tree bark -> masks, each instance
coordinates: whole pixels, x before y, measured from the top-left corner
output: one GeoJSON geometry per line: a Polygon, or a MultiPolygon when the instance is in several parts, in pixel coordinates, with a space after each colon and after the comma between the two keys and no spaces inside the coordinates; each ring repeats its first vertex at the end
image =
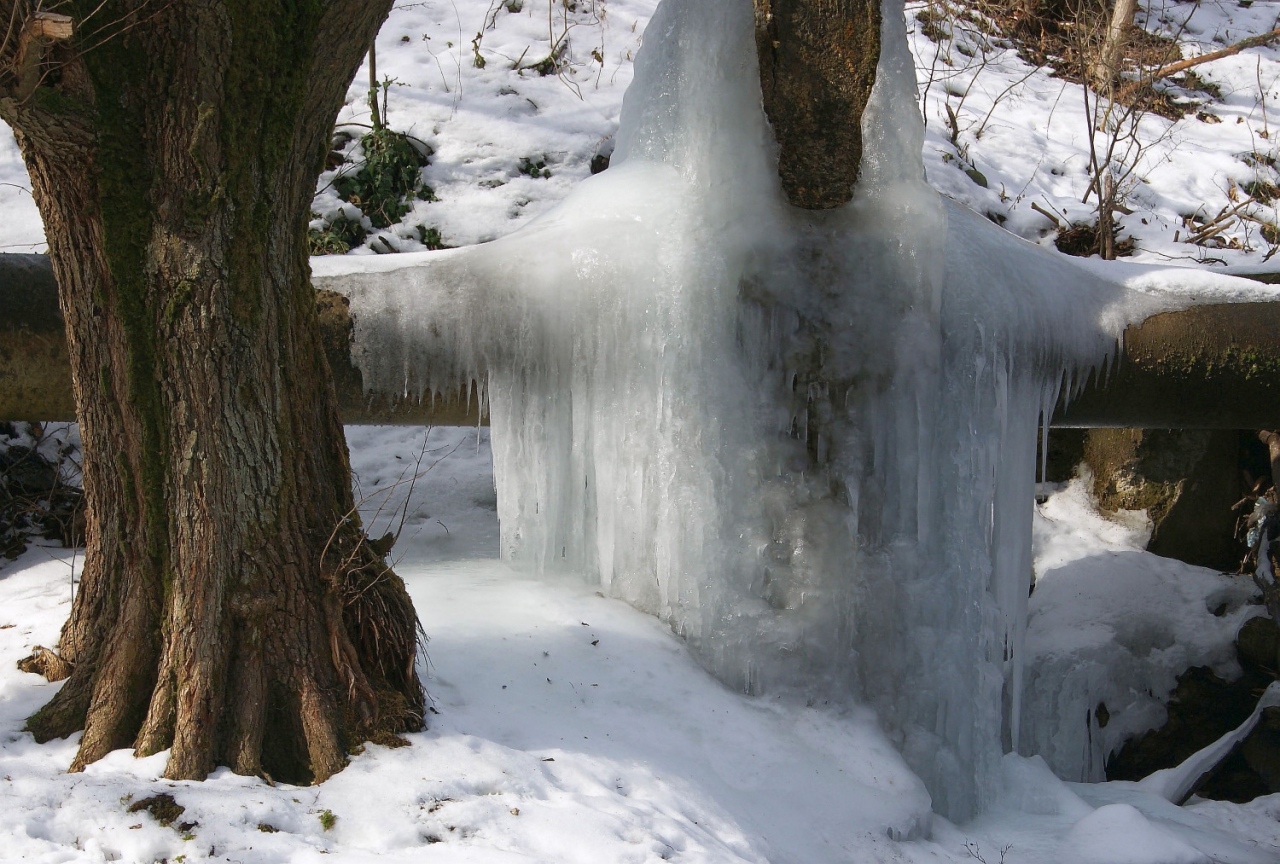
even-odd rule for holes
{"type": "MultiPolygon", "coordinates": [[[[352,504],[346,449],[318,327],[305,238],[309,206],[334,118],[367,45],[391,6],[390,0],[282,4],[271,1],[100,4],[68,2],[75,35],[44,46],[39,84],[28,96],[15,91],[16,76],[0,74],[0,116],[14,128],[45,224],[64,319],[82,443],[88,516],[85,574],[58,648],[73,670],[62,690],[27,722],[38,741],[85,731],[72,771],[128,745],[144,756],[172,747],[166,777],[201,779],[218,764],[291,782],[320,781],[344,767],[346,750],[360,739],[421,728],[425,701],[415,672],[417,619],[404,587],[364,537],[352,504]]],[[[0,0],[0,20],[21,19],[26,3],[0,0]]],[[[0,69],[14,69],[12,45],[0,46],[0,69]]]]}
{"type": "Polygon", "coordinates": [[[873,86],[880,53],[880,8],[878,0],[755,0],[756,37],[764,106],[779,145],[779,175],[790,204],[807,209],[832,209],[850,201],[859,172],[862,152],[861,119],[873,86]]]}
{"type": "Polygon", "coordinates": [[[1093,70],[1093,77],[1098,86],[1106,88],[1119,79],[1124,59],[1124,51],[1127,45],[1138,6],[1137,0],[1116,0],[1098,61],[1093,70]]]}

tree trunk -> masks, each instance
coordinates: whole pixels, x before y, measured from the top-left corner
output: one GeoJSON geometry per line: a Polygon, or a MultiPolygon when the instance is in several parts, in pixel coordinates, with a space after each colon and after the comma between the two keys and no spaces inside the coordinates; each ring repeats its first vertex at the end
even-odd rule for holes
{"type": "MultiPolygon", "coordinates": [[[[23,99],[10,76],[0,78],[0,115],[12,126],[31,175],[59,285],[83,447],[88,518],[85,572],[58,649],[74,670],[62,690],[27,723],[39,741],[85,731],[72,771],[128,745],[144,756],[172,747],[166,777],[201,779],[218,764],[291,782],[320,781],[343,767],[348,747],[367,737],[421,728],[425,703],[415,670],[417,619],[402,582],[370,547],[354,514],[345,444],[319,334],[305,238],[309,206],[334,118],[366,48],[391,5],[390,0],[281,4],[270,0],[172,4],[114,3],[108,13],[94,1],[68,3],[76,36],[42,47],[40,86],[23,99]]],[[[24,47],[0,45],[0,69],[24,47]]],[[[9,21],[14,0],[0,0],[0,16],[9,21]]]]}
{"type": "Polygon", "coordinates": [[[1137,0],[1116,0],[1104,41],[1101,47],[1100,54],[1093,70],[1094,80],[1100,89],[1107,89],[1118,80],[1122,70],[1125,50],[1138,6],[1137,0]]]}
{"type": "Polygon", "coordinates": [[[860,121],[873,85],[880,54],[881,20],[879,0],[755,0],[755,28],[764,107],[779,145],[779,175],[790,204],[807,209],[830,209],[850,201],[860,168],[862,149],[860,121]]]}

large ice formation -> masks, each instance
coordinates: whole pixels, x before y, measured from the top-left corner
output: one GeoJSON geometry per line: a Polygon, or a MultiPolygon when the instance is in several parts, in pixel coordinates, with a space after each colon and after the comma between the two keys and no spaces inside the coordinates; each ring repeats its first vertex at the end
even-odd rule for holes
{"type": "Polygon", "coordinates": [[[473,375],[487,379],[503,556],[537,570],[572,569],[670,624],[717,677],[746,692],[795,692],[870,702],[944,815],[962,819],[982,808],[994,789],[1001,756],[1019,740],[1021,664],[1030,571],[1030,530],[1037,428],[1065,382],[1106,356],[1126,323],[1159,304],[1008,235],[963,208],[946,204],[923,182],[921,123],[900,0],[884,0],[883,50],[864,128],[863,175],[852,203],[834,212],[803,212],[785,205],[777,179],[773,139],[761,107],[751,0],[664,0],[650,24],[625,105],[612,168],[585,182],[561,205],[520,232],[484,246],[350,267],[383,277],[344,277],[337,261],[326,284],[348,292],[363,344],[380,346],[360,359],[367,386],[446,389],[473,375]]]}

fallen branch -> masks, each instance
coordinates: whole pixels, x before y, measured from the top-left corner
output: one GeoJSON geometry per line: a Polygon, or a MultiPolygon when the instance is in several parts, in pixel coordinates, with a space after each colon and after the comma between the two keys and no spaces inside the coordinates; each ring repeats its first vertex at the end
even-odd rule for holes
{"type": "Polygon", "coordinates": [[[1266,33],[1245,38],[1225,48],[1205,54],[1168,64],[1153,71],[1123,88],[1120,95],[1125,98],[1141,87],[1175,75],[1202,64],[1238,54],[1243,50],[1268,44],[1280,38],[1280,28],[1266,33]]]}
{"type": "Polygon", "coordinates": [[[1061,222],[1057,217],[1049,212],[1033,201],[1031,204],[1031,209],[1039,213],[1047,218],[1057,227],[1061,228],[1061,222]]]}
{"type": "Polygon", "coordinates": [[[1229,226],[1229,222],[1245,207],[1251,203],[1255,203],[1253,198],[1249,197],[1229,209],[1225,208],[1211,221],[1202,226],[1186,239],[1188,243],[1199,243],[1208,238],[1219,233],[1229,226]]]}
{"type": "Polygon", "coordinates": [[[1225,48],[1199,56],[1182,60],[1162,67],[1153,72],[1150,80],[1155,81],[1178,74],[1186,70],[1202,64],[1237,54],[1244,50],[1265,45],[1280,38],[1280,29],[1276,29],[1264,34],[1245,38],[1225,48]]]}

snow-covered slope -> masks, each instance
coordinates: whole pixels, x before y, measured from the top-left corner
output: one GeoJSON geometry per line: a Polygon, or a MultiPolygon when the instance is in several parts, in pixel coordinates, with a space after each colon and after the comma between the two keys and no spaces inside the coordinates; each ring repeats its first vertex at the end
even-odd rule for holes
{"type": "MultiPolygon", "coordinates": [[[[415,227],[434,227],[451,246],[484,242],[511,232],[559,200],[588,173],[593,156],[611,154],[624,92],[656,0],[582,0],[569,8],[536,0],[399,0],[377,40],[378,77],[391,80],[386,97],[390,127],[412,134],[436,150],[424,177],[440,201],[417,202],[400,227],[384,232],[390,246],[406,251],[420,249],[415,227]],[[568,41],[559,74],[542,75],[535,67],[561,41],[568,41]],[[521,172],[525,159],[546,164],[550,178],[521,172]]],[[[1032,203],[1068,221],[1087,220],[1095,205],[1082,202],[1088,181],[1088,128],[1083,89],[1021,59],[1011,43],[968,22],[927,29],[915,16],[937,13],[938,3],[909,3],[908,17],[927,130],[924,154],[929,182],[940,192],[1000,221],[1018,235],[1051,245],[1054,226],[1032,203]],[[946,106],[955,113],[958,134],[953,144],[946,106]]],[[[1269,249],[1258,222],[1244,221],[1221,235],[1228,249],[1190,245],[1184,215],[1211,216],[1243,199],[1249,182],[1280,183],[1274,164],[1280,127],[1280,49],[1261,46],[1196,68],[1197,76],[1218,92],[1173,90],[1175,100],[1200,103],[1176,123],[1151,113],[1142,120],[1137,170],[1124,199],[1134,214],[1121,217],[1122,235],[1137,238],[1136,260],[1192,266],[1258,266],[1269,249]]],[[[1273,3],[1145,1],[1139,21],[1153,33],[1180,33],[1185,56],[1201,54],[1277,26],[1273,3]]],[[[0,127],[0,251],[42,251],[44,239],[24,168],[8,129],[0,127]]],[[[369,122],[367,66],[356,77],[338,121],[355,135],[369,122]]],[[[330,218],[340,207],[330,171],[321,178],[315,211],[330,218]]],[[[1257,204],[1245,211],[1275,225],[1278,213],[1271,205],[1257,204]]]]}
{"type": "MultiPolygon", "coordinates": [[[[977,21],[959,21],[942,29],[953,37],[931,41],[922,22],[939,4],[912,3],[908,6],[927,131],[925,162],[930,183],[940,191],[997,220],[1019,235],[1051,245],[1054,227],[1049,218],[1031,209],[1032,203],[1071,222],[1092,221],[1097,199],[1083,204],[1088,181],[1090,123],[1083,89],[1023,60],[1009,40],[984,34],[977,21]],[[947,106],[955,113],[958,136],[953,144],[947,106]],[[970,173],[976,167],[985,187],[970,173]]],[[[1236,265],[1260,261],[1270,248],[1257,222],[1246,222],[1222,235],[1224,242],[1236,241],[1240,248],[1216,248],[1188,244],[1184,215],[1213,216],[1247,197],[1242,187],[1257,180],[1275,184],[1276,136],[1280,131],[1280,52],[1274,46],[1256,48],[1194,68],[1197,75],[1221,94],[1172,89],[1174,101],[1202,103],[1175,122],[1150,112],[1142,118],[1130,164],[1137,166],[1124,198],[1133,215],[1121,215],[1122,235],[1136,238],[1135,260],[1193,266],[1236,265]]],[[[1204,2],[1183,4],[1172,0],[1143,0],[1138,22],[1151,32],[1169,36],[1180,33],[1184,56],[1200,55],[1277,26],[1276,5],[1269,3],[1204,2]]],[[[1275,207],[1260,203],[1244,210],[1276,225],[1275,207]]],[[[1098,133],[1096,140],[1104,148],[1106,135],[1098,133]]]]}

